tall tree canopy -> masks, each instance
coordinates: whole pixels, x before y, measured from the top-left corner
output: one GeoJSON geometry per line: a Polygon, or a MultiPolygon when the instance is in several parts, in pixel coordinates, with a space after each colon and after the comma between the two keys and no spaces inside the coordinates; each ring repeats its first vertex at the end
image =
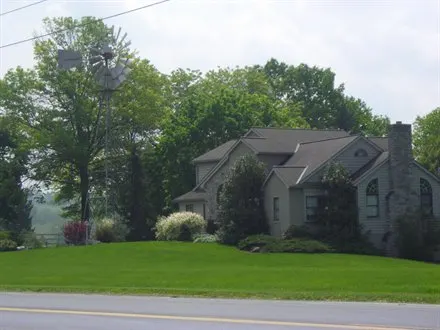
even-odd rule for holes
{"type": "MultiPolygon", "coordinates": [[[[126,41],[117,38],[118,33],[100,21],[88,16],[79,20],[68,18],[44,19],[44,27],[47,33],[52,33],[50,39],[35,41],[34,48],[36,66],[30,70],[17,69],[9,71],[5,76],[0,86],[0,104],[10,116],[15,117],[33,140],[33,178],[43,182],[57,190],[57,199],[71,202],[67,214],[85,220],[89,219],[90,209],[87,199],[91,187],[98,196],[103,190],[103,151],[105,143],[105,109],[99,105],[102,99],[99,87],[94,76],[90,60],[90,50],[109,44],[115,51],[117,56],[134,58],[134,53],[121,47],[126,41]],[[66,49],[79,51],[83,56],[83,61],[80,67],[67,71],[58,69],[57,49],[66,49]],[[67,30],[63,33],[54,33],[60,30],[67,30]]],[[[132,72],[127,80],[113,96],[112,111],[109,119],[110,125],[111,146],[116,150],[116,156],[111,161],[112,169],[128,170],[128,167],[118,167],[136,149],[143,149],[151,133],[158,129],[161,113],[165,111],[162,103],[165,78],[148,61],[135,59],[131,66],[132,72]]]]}
{"type": "Polygon", "coordinates": [[[28,197],[28,191],[23,185],[23,181],[27,173],[28,152],[24,147],[22,136],[19,136],[17,130],[11,129],[14,125],[8,121],[6,117],[0,117],[0,230],[4,230],[9,231],[17,235],[22,231],[31,229],[31,206],[28,197]]]}
{"type": "Polygon", "coordinates": [[[440,164],[440,108],[436,108],[431,112],[424,116],[418,116],[414,124],[413,140],[414,146],[414,153],[417,160],[433,173],[437,175],[439,174],[440,164]]]}
{"type": "Polygon", "coordinates": [[[301,105],[300,107],[302,116],[312,128],[324,129],[327,128],[337,128],[356,133],[362,133],[381,136],[386,134],[389,122],[388,118],[381,116],[373,115],[371,109],[362,101],[344,94],[345,88],[343,84],[336,86],[335,81],[335,73],[328,68],[325,69],[314,66],[311,67],[305,64],[301,64],[297,66],[289,65],[271,58],[262,68],[266,74],[277,98],[289,104],[301,105]]]}

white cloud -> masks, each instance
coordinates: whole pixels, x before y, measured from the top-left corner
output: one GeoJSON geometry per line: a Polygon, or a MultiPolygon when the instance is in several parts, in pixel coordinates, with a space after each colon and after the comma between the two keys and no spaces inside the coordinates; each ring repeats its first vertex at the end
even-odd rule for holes
{"type": "MultiPolygon", "coordinates": [[[[394,120],[413,121],[417,114],[423,114],[440,105],[438,89],[439,55],[438,16],[438,0],[395,0],[391,1],[359,0],[306,0],[273,1],[265,0],[207,1],[173,0],[166,3],[112,19],[106,23],[122,26],[141,56],[148,58],[162,71],[167,72],[179,67],[197,68],[204,71],[221,66],[231,66],[264,63],[271,57],[296,65],[302,62],[332,68],[336,75],[338,83],[344,82],[348,93],[363,99],[378,113],[388,115],[394,120]]],[[[4,44],[29,36],[41,23],[41,19],[47,15],[64,15],[68,13],[73,16],[93,15],[100,17],[135,8],[153,2],[153,0],[97,1],[92,2],[87,0],[71,2],[53,0],[53,5],[36,5],[33,10],[7,15],[3,20],[1,34],[4,44]]],[[[9,48],[3,50],[1,72],[17,65],[29,66],[32,62],[31,46],[27,44],[9,48]]]]}

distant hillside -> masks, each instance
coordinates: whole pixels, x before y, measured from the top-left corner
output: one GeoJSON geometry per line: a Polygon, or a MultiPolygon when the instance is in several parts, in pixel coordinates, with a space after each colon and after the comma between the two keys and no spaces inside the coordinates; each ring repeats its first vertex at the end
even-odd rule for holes
{"type": "Polygon", "coordinates": [[[52,234],[59,233],[62,227],[66,220],[61,215],[61,206],[56,204],[53,200],[53,196],[49,194],[44,196],[45,203],[40,203],[34,199],[33,202],[33,208],[31,213],[32,217],[32,223],[35,230],[38,234],[52,234]]]}

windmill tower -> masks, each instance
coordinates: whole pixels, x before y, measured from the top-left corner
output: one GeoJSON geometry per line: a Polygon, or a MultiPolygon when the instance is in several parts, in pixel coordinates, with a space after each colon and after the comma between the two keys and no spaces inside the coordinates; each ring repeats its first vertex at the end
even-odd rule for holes
{"type": "MultiPolygon", "coordinates": [[[[98,112],[102,113],[102,109],[105,105],[105,137],[104,160],[105,182],[104,200],[105,214],[107,218],[109,211],[110,182],[109,169],[110,165],[108,159],[112,149],[116,144],[110,144],[111,112],[111,98],[113,94],[126,78],[130,71],[128,66],[131,62],[128,58],[130,41],[125,41],[127,36],[126,32],[120,39],[121,33],[121,27],[115,36],[114,31],[114,27],[112,26],[110,34],[111,40],[111,44],[106,44],[101,47],[90,49],[90,63],[94,77],[101,88],[100,92],[102,101],[99,104],[100,108],[98,112]]],[[[78,68],[82,63],[83,59],[80,52],[71,50],[58,50],[58,68],[64,70],[69,70],[73,68],[78,68]]],[[[93,217],[91,214],[89,222],[90,230],[94,231],[94,224],[93,217]]],[[[87,202],[91,208],[92,194],[89,187],[88,199],[87,202]]],[[[86,244],[88,240],[89,229],[87,232],[86,244]]]]}

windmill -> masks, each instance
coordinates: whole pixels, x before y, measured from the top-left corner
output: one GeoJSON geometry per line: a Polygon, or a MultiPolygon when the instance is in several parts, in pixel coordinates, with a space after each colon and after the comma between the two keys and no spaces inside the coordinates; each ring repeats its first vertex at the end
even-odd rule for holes
{"type": "MultiPolygon", "coordinates": [[[[109,178],[109,166],[108,162],[109,150],[109,135],[111,112],[110,100],[113,93],[123,82],[131,70],[128,67],[131,62],[128,57],[129,51],[130,41],[125,41],[127,33],[121,36],[121,27],[115,36],[114,31],[114,26],[111,27],[111,42],[113,47],[107,44],[99,48],[92,48],[90,62],[94,76],[99,85],[103,88],[101,91],[103,99],[106,103],[105,138],[105,154],[104,158],[105,176],[105,215],[108,215],[109,178]]],[[[101,106],[104,104],[101,102],[101,106]]]]}
{"type": "MultiPolygon", "coordinates": [[[[109,35],[109,43],[90,49],[90,53],[87,54],[92,73],[98,84],[102,88],[100,91],[102,98],[106,104],[105,129],[105,147],[104,156],[105,178],[105,191],[104,195],[105,205],[105,215],[107,218],[108,212],[109,180],[109,166],[108,161],[109,147],[109,133],[111,113],[110,99],[113,93],[123,83],[130,71],[129,66],[130,62],[129,58],[129,51],[130,41],[125,41],[128,33],[121,35],[121,28],[119,28],[115,36],[114,26],[112,26],[109,35]]],[[[64,50],[60,49],[58,52],[58,68],[61,70],[68,70],[80,67],[83,63],[83,57],[80,52],[72,50],[64,50]]],[[[100,113],[102,113],[103,102],[100,102],[100,113]]],[[[89,191],[87,204],[88,202],[90,206],[90,197],[91,193],[89,191]]]]}

